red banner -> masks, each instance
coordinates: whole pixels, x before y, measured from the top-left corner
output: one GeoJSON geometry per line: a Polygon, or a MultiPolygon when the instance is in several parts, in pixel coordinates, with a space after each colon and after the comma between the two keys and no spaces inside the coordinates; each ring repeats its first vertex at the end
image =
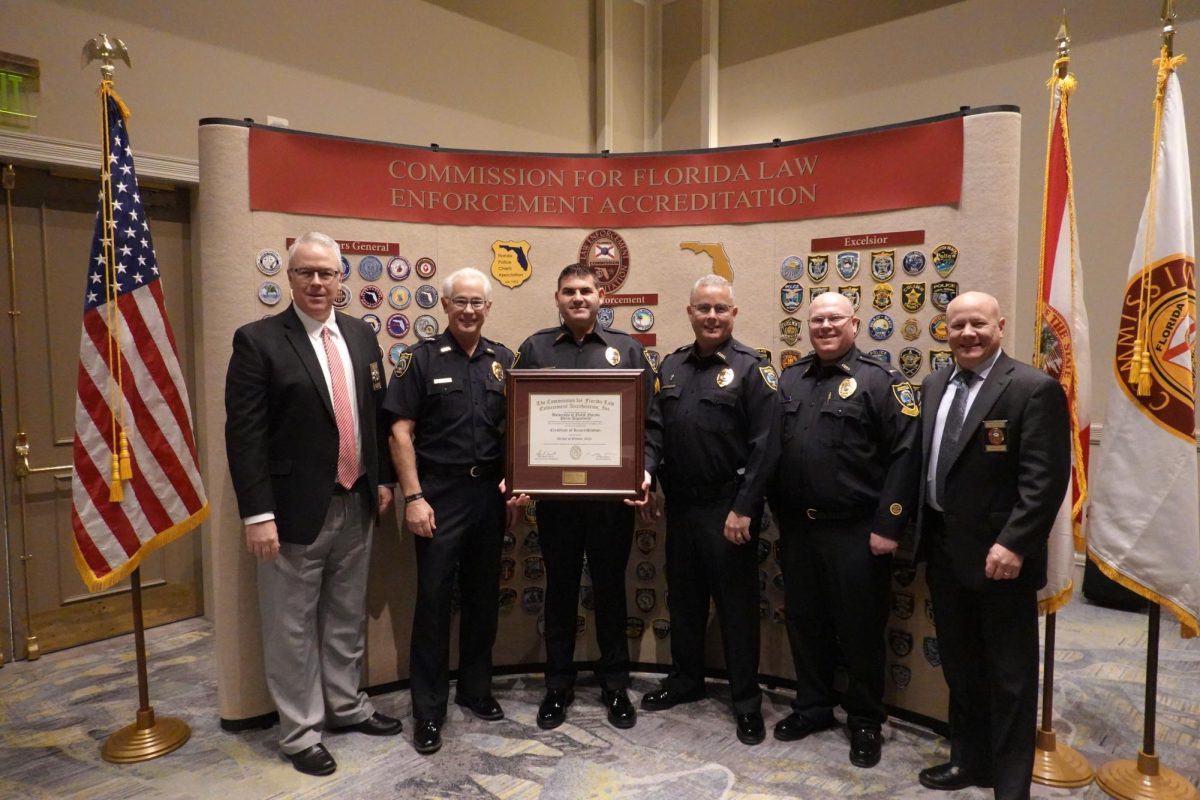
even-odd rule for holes
{"type": "Polygon", "coordinates": [[[455,225],[615,228],[772,222],[957,203],[961,192],[963,142],[961,116],[949,119],[804,142],[696,152],[613,156],[569,156],[450,151],[348,140],[253,126],[249,140],[250,203],[253,210],[455,225]]]}

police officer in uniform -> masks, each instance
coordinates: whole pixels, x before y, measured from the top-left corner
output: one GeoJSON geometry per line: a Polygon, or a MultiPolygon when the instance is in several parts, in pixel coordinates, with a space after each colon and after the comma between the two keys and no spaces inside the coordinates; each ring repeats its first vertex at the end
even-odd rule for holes
{"type": "Polygon", "coordinates": [[[646,469],[661,482],[667,503],[667,569],[673,667],[659,689],[642,696],[642,709],[660,710],[704,698],[704,641],[710,598],[715,600],[739,741],[752,746],[763,741],[765,733],[757,678],[759,650],[757,543],[767,481],[775,468],[779,448],[777,375],[755,350],[731,338],[737,310],[730,282],[711,274],[696,282],[687,308],[696,341],[667,356],[660,370],[661,387],[646,423],[646,469]]]}
{"type": "Polygon", "coordinates": [[[483,337],[481,331],[491,305],[491,282],[479,271],[466,267],[443,280],[441,304],[448,317],[447,330],[435,338],[421,342],[400,356],[383,407],[393,415],[391,452],[405,500],[404,527],[414,535],[418,583],[410,649],[410,685],[415,723],[413,737],[416,751],[429,754],[441,748],[441,732],[448,700],[451,599],[457,567],[461,599],[458,678],[455,701],[483,720],[500,720],[504,714],[491,692],[492,650],[497,631],[500,560],[505,517],[502,481],[506,417],[505,376],[515,359],[509,348],[483,337]]]}
{"type": "Polygon", "coordinates": [[[859,322],[847,297],[830,291],[815,298],[810,309],[809,334],[814,351],[783,372],[780,381],[783,450],[769,497],[781,531],[787,631],[798,681],[792,713],[774,726],[775,738],[790,742],[834,725],[832,707],[839,701],[832,687],[839,648],[847,665],[848,685],[841,698],[851,736],[850,762],[862,768],[874,767],[880,760],[882,739],[880,729],[887,716],[883,703],[886,627],[892,554],[915,504],[920,473],[920,419],[912,387],[895,368],[860,353],[854,344],[859,322]]]}
{"type": "MultiPolygon", "coordinates": [[[[594,668],[609,722],[617,728],[630,728],[636,723],[636,711],[629,698],[630,662],[625,632],[626,612],[625,576],[633,535],[633,509],[619,501],[565,500],[544,499],[537,502],[539,541],[545,562],[547,583],[545,603],[546,693],[537,713],[537,723],[543,730],[561,726],[574,699],[576,622],[582,568],[585,554],[593,587],[596,636],[600,654],[594,668]]],[[[518,364],[521,369],[644,369],[647,405],[653,396],[655,376],[639,343],[628,334],[597,325],[597,314],[604,294],[588,266],[574,263],[560,271],[555,296],[562,325],[533,333],[518,349],[518,364]]]]}

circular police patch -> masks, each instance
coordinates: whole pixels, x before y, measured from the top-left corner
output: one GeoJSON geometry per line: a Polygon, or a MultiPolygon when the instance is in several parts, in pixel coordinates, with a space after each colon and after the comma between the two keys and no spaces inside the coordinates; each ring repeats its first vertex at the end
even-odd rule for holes
{"type": "Polygon", "coordinates": [[[631,318],[631,324],[634,329],[640,332],[644,332],[649,330],[653,327],[655,320],[653,312],[648,308],[644,307],[640,307],[633,312],[631,318]]]}
{"type": "Polygon", "coordinates": [[[410,322],[406,316],[402,314],[393,314],[387,319],[386,326],[388,334],[394,338],[402,338],[406,336],[410,329],[410,322]]]}
{"type": "Polygon", "coordinates": [[[411,267],[408,261],[401,256],[395,256],[390,259],[386,267],[389,277],[395,281],[402,281],[408,278],[411,273],[411,267]]]}
{"type": "Polygon", "coordinates": [[[804,261],[799,256],[789,255],[782,260],[780,268],[780,275],[786,281],[796,281],[800,279],[804,273],[804,261]]]}
{"type": "Polygon", "coordinates": [[[438,335],[441,326],[435,317],[426,314],[418,317],[414,322],[414,330],[417,336],[423,339],[431,339],[438,335]]]}
{"type": "Polygon", "coordinates": [[[871,318],[868,324],[868,332],[871,338],[878,341],[886,340],[891,337],[894,331],[894,323],[891,317],[885,314],[877,314],[871,318]]]}
{"type": "Polygon", "coordinates": [[[273,306],[279,303],[282,298],[282,291],[280,285],[272,281],[264,281],[258,288],[258,298],[264,305],[273,306]]]}
{"type": "Polygon", "coordinates": [[[935,341],[942,342],[948,341],[948,331],[946,314],[942,313],[937,315],[930,320],[929,325],[929,331],[931,336],[935,341]]]}
{"type": "Polygon", "coordinates": [[[383,303],[383,294],[381,289],[377,286],[370,284],[365,286],[360,290],[359,297],[360,304],[364,307],[370,309],[378,308],[383,303]]]}
{"type": "Polygon", "coordinates": [[[344,284],[339,286],[332,303],[335,308],[344,309],[348,307],[352,299],[352,295],[350,289],[344,284]]]}
{"type": "Polygon", "coordinates": [[[379,280],[383,273],[383,266],[382,262],[377,256],[371,255],[366,255],[361,258],[358,267],[358,272],[362,279],[369,282],[379,280]]]}
{"type": "Polygon", "coordinates": [[[430,284],[422,284],[417,289],[415,293],[415,299],[418,306],[425,309],[433,308],[437,304],[438,298],[438,293],[435,287],[430,284]]]}
{"type": "Polygon", "coordinates": [[[347,280],[351,274],[351,265],[348,259],[344,254],[340,258],[340,264],[341,280],[347,280]]]}
{"type": "Polygon", "coordinates": [[[256,267],[263,275],[272,276],[276,274],[281,270],[283,262],[281,256],[277,251],[268,248],[260,251],[257,256],[256,261],[256,267]]]}
{"type": "Polygon", "coordinates": [[[382,326],[381,319],[376,314],[369,313],[362,316],[362,320],[368,324],[376,334],[380,333],[382,326]]]}
{"type": "Polygon", "coordinates": [[[905,254],[902,260],[902,267],[905,273],[909,275],[918,275],[923,271],[926,265],[926,257],[921,251],[913,250],[905,254]]]}
{"type": "Polygon", "coordinates": [[[436,263],[432,258],[426,257],[419,258],[415,265],[415,270],[418,277],[427,280],[433,277],[437,269],[436,263]]]}
{"type": "Polygon", "coordinates": [[[406,309],[411,304],[412,295],[410,291],[406,286],[392,286],[388,293],[388,302],[391,307],[398,310],[406,309]]]}

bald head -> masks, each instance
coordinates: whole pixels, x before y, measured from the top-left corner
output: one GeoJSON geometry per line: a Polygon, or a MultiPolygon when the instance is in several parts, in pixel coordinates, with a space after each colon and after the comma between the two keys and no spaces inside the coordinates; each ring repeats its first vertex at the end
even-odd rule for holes
{"type": "Polygon", "coordinates": [[[838,292],[828,291],[819,295],[810,302],[809,339],[817,356],[823,363],[833,363],[839,361],[852,347],[858,328],[859,321],[854,315],[853,305],[849,299],[838,292]]]}
{"type": "Polygon", "coordinates": [[[947,323],[950,348],[959,367],[973,371],[989,364],[1001,345],[1006,320],[1000,315],[999,304],[995,297],[984,292],[970,291],[956,297],[947,307],[947,323]]]}

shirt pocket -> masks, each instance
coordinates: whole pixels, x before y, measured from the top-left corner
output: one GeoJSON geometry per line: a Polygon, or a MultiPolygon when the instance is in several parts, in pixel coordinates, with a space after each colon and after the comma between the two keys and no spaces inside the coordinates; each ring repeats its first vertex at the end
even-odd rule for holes
{"type": "Polygon", "coordinates": [[[490,422],[502,430],[506,420],[506,411],[505,384],[495,381],[488,381],[485,386],[484,399],[486,413],[490,422]]]}
{"type": "Polygon", "coordinates": [[[786,442],[791,440],[795,437],[799,416],[800,404],[798,400],[793,398],[781,399],[782,431],[782,439],[786,442]]]}
{"type": "Polygon", "coordinates": [[[445,414],[452,418],[467,413],[467,402],[463,385],[459,379],[452,377],[430,378],[426,384],[426,395],[432,407],[436,409],[438,414],[445,414]]]}
{"type": "Polygon", "coordinates": [[[818,421],[820,442],[824,447],[865,445],[867,439],[866,432],[866,409],[860,404],[846,401],[828,402],[821,410],[818,421]]]}
{"type": "Polygon", "coordinates": [[[696,414],[698,427],[710,432],[728,434],[737,422],[737,396],[732,392],[720,390],[714,391],[710,390],[700,394],[696,414]]]}

